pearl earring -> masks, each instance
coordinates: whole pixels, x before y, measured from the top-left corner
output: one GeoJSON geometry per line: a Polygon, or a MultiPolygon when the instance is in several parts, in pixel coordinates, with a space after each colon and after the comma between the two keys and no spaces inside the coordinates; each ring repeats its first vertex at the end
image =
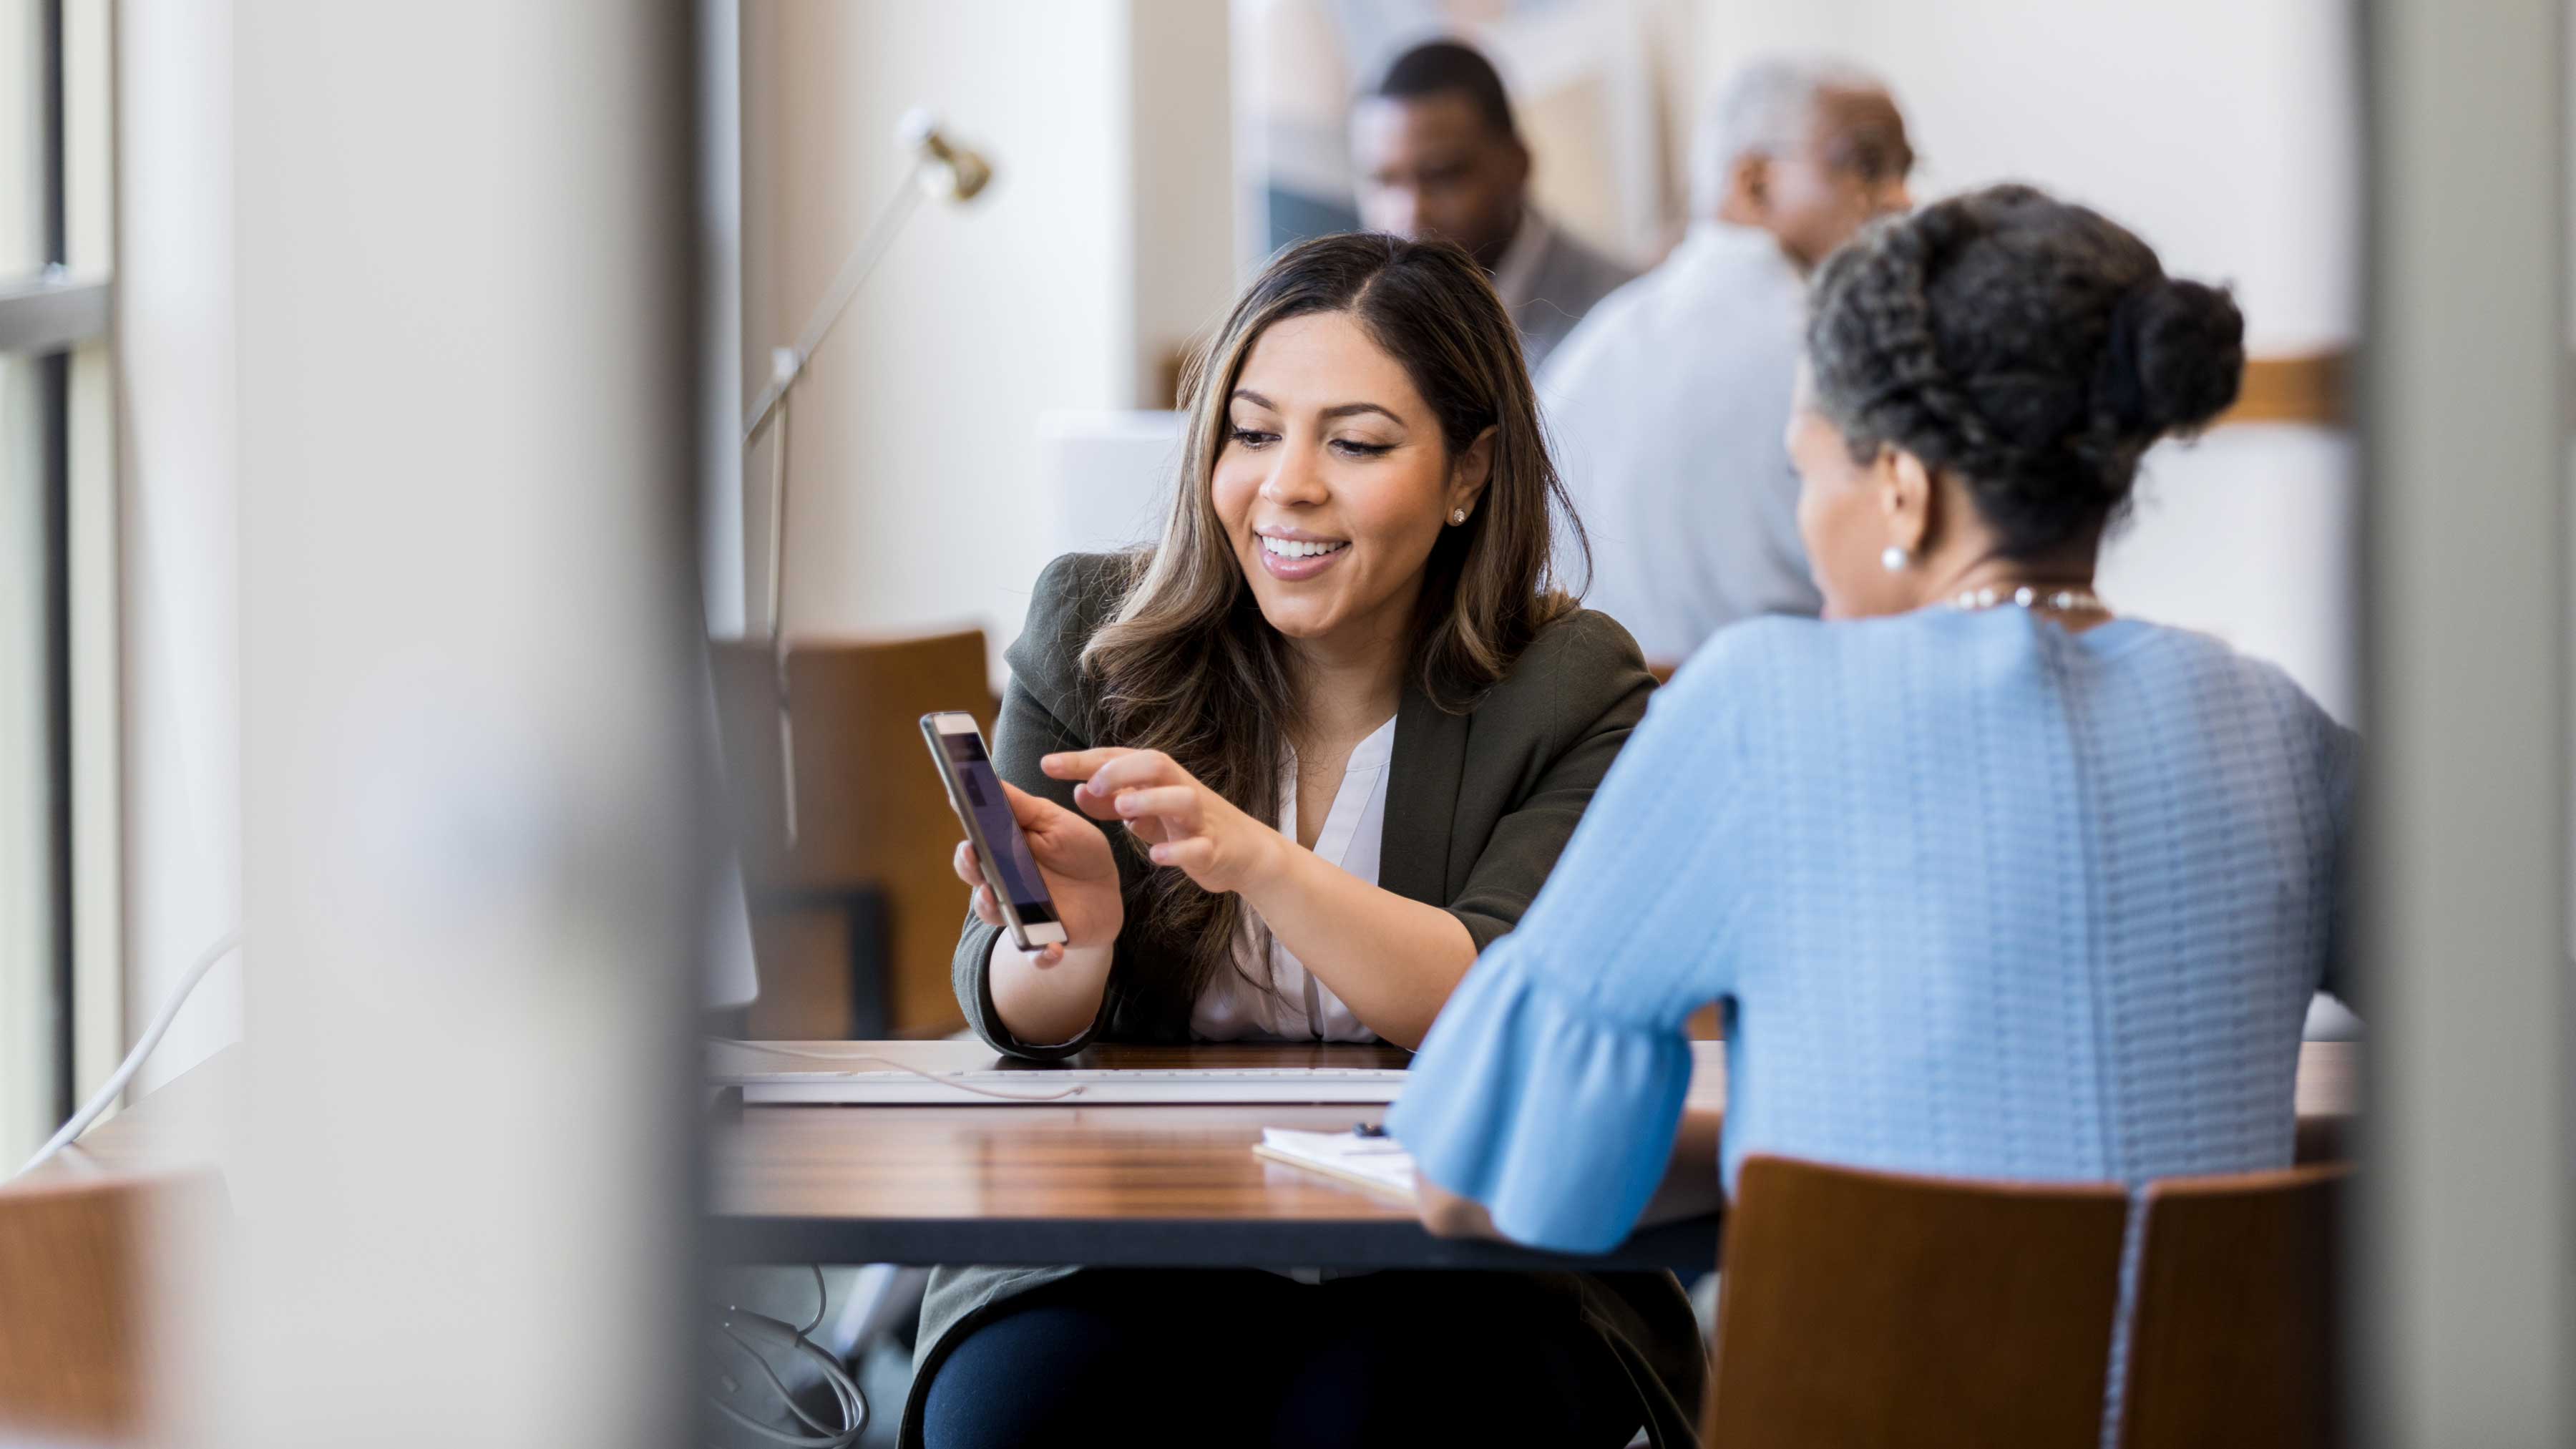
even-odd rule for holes
{"type": "Polygon", "coordinates": [[[1464,508],[1457,508],[1452,511],[1449,522],[1454,526],[1463,525],[1469,515],[1464,508]]]}
{"type": "Polygon", "coordinates": [[[1911,565],[1912,557],[1909,551],[1898,545],[1890,544],[1883,551],[1880,559],[1883,569],[1891,574],[1903,572],[1911,565]]]}

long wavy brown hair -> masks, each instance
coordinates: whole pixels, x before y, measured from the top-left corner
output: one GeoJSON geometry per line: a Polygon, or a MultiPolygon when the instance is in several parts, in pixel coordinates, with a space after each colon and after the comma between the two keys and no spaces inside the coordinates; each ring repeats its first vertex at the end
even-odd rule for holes
{"type": "MultiPolygon", "coordinates": [[[[1278,819],[1280,775],[1305,710],[1291,682],[1288,643],[1262,616],[1213,504],[1212,473],[1228,436],[1228,403],[1246,359],[1265,330],[1281,320],[1315,313],[1346,312],[1400,365],[1439,422],[1450,459],[1494,430],[1488,486],[1466,525],[1443,529],[1426,564],[1408,674],[1437,708],[1469,712],[1544,627],[1576,606],[1556,574],[1560,533],[1588,576],[1589,551],[1547,449],[1517,331],[1483,271],[1455,245],[1351,233],[1306,241],[1276,255],[1183,373],[1186,443],[1160,541],[1132,556],[1133,575],[1119,609],[1085,646],[1083,668],[1107,726],[1104,742],[1162,751],[1256,820],[1278,819]]],[[[1237,896],[1203,893],[1177,869],[1154,870],[1134,964],[1193,999],[1214,973],[1233,961],[1245,910],[1237,896]]],[[[1267,990],[1267,972],[1246,978],[1267,990]]]]}

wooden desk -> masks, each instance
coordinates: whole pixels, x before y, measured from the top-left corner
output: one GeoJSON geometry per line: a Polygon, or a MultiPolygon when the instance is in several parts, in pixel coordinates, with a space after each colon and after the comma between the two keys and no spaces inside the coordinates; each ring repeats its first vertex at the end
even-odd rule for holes
{"type": "MultiPolygon", "coordinates": [[[[738,1261],[1418,1268],[1571,1266],[1706,1269],[1717,1251],[1715,1218],[1647,1230],[1607,1260],[1566,1258],[1496,1243],[1440,1240],[1422,1230],[1409,1207],[1252,1154],[1264,1126],[1335,1132],[1384,1119],[1383,1106],[755,1106],[740,1110],[711,1133],[715,1248],[738,1261]]],[[[1120,1068],[1265,1066],[1402,1067],[1410,1054],[1383,1046],[1205,1045],[1173,1048],[1097,1047],[1069,1065],[1120,1068]]],[[[927,1069],[1017,1068],[1040,1082],[1053,1067],[1009,1062],[977,1042],[875,1043],[865,1049],[927,1069]]],[[[858,1051],[851,1043],[808,1043],[817,1050],[858,1051]]],[[[1704,1078],[1722,1093],[1722,1073],[1704,1078]]]]}
{"type": "MultiPolygon", "coordinates": [[[[1666,1267],[1697,1274],[1717,1262],[1717,1218],[1648,1229],[1606,1258],[1568,1258],[1495,1243],[1436,1240],[1420,1229],[1409,1208],[1251,1154],[1263,1126],[1334,1130],[1383,1119],[1378,1107],[980,1105],[949,1107],[757,1106],[733,1112],[711,1132],[713,1247],[736,1261],[768,1261],[1380,1268],[1666,1267]]],[[[1073,1066],[1401,1066],[1405,1054],[1383,1047],[1197,1046],[1182,1048],[1095,1048],[1073,1066]]],[[[2308,1046],[2298,1084],[2303,1144],[2332,1142],[2357,1097],[2357,1057],[2350,1043],[2308,1046]]],[[[880,1043],[865,1048],[930,1069],[1017,1067],[1039,1081],[1052,1067],[1006,1062],[976,1042],[880,1043]]],[[[1697,1043],[1693,1105],[1724,1106],[1721,1044],[1697,1043]]],[[[816,1049],[859,1051],[852,1043],[824,1043],[816,1049]]]]}
{"type": "MultiPolygon", "coordinates": [[[[1715,1219],[1649,1230],[1607,1259],[1564,1259],[1499,1244],[1431,1239],[1403,1207],[1251,1154],[1263,1126],[1337,1130],[1384,1115],[1377,1107],[974,1106],[886,1107],[780,1106],[737,1109],[710,1131],[709,1246],[735,1261],[1058,1263],[1392,1267],[1667,1266],[1695,1272],[1715,1262],[1715,1219]]],[[[223,1051],[130,1107],[24,1181],[32,1184],[222,1166],[220,1125],[241,1088],[239,1048],[223,1051]]],[[[2350,1043],[2309,1043],[2297,1082],[2302,1158],[2332,1155],[2358,1102],[2359,1046],[2350,1043]]],[[[1389,1047],[1099,1048],[1077,1066],[1401,1065],[1405,1055],[1389,1047]]],[[[975,1042],[893,1042],[867,1048],[925,1066],[1011,1065],[1041,1078],[1050,1067],[1003,1063],[975,1042]]],[[[1722,1107],[1724,1088],[1719,1044],[1699,1043],[1693,1102],[1722,1107]]]]}

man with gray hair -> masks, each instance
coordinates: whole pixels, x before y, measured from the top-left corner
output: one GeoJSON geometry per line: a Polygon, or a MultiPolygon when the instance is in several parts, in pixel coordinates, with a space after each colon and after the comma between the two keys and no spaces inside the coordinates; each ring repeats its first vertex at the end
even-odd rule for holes
{"type": "Polygon", "coordinates": [[[1761,613],[1815,614],[1821,606],[1796,529],[1797,480],[1783,441],[1803,332],[1805,274],[1871,218],[1910,205],[1905,182],[1914,162],[1902,118],[1883,83],[1839,61],[1774,57],[1748,64],[1704,108],[1693,139],[1691,233],[1660,266],[1604,299],[1561,345],[1537,378],[1546,419],[1558,442],[1560,469],[1593,544],[1594,578],[1587,602],[1625,624],[1652,663],[1677,666],[1719,627],[1761,613]]]}

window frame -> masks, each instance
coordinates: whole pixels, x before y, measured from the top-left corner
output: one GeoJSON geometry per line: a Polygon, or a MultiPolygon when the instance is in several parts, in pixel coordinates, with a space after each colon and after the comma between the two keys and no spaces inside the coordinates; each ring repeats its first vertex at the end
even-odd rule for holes
{"type": "Polygon", "coordinates": [[[35,273],[0,278],[0,353],[29,357],[36,368],[40,511],[43,522],[46,805],[45,896],[49,903],[47,1002],[51,1108],[56,1119],[67,1118],[77,1105],[78,955],[74,860],[77,790],[74,772],[73,366],[75,349],[109,339],[112,319],[111,284],[104,274],[76,275],[71,269],[64,0],[38,0],[40,167],[39,203],[44,257],[35,273]]]}

